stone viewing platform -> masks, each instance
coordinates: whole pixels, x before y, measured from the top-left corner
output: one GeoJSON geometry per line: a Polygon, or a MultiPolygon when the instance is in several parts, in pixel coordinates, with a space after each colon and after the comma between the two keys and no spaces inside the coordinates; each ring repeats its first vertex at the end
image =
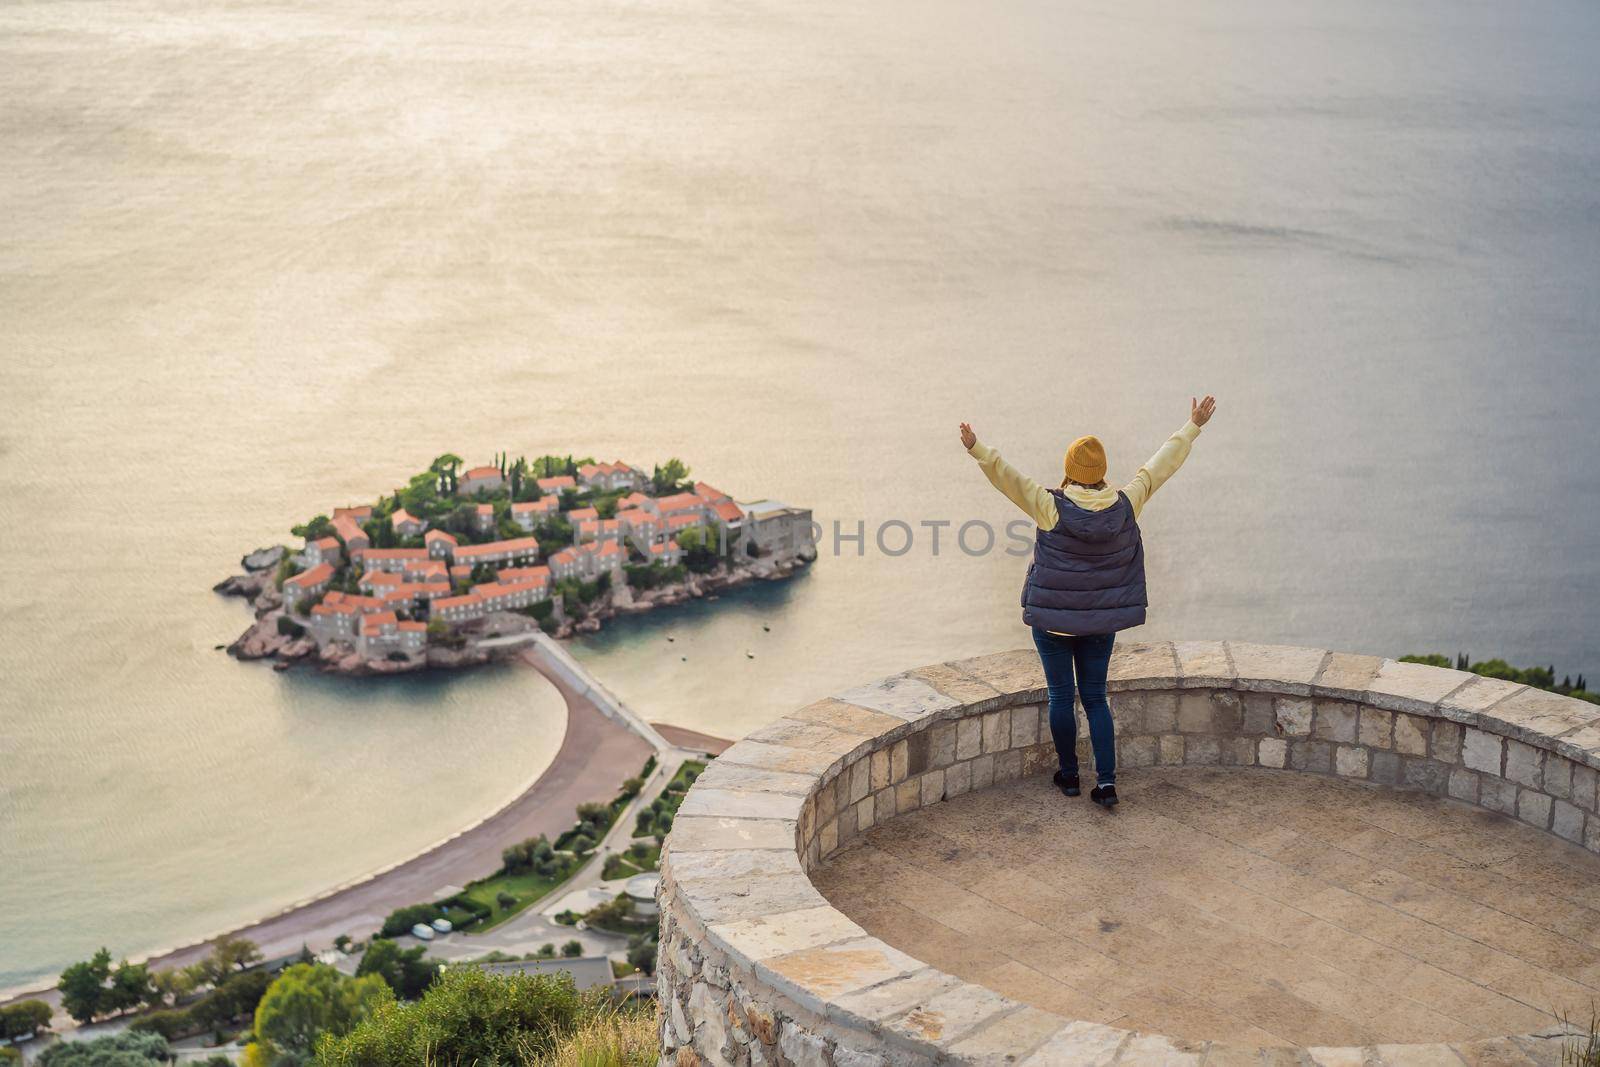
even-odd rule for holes
{"type": "Polygon", "coordinates": [[[1600,994],[1600,707],[1471,673],[1322,650],[1231,643],[1121,645],[1110,666],[1123,802],[1114,814],[1056,792],[1037,654],[1021,650],[917,669],[808,705],[732,746],[703,773],[682,804],[664,856],[659,971],[663,1054],[679,1066],[793,1064],[858,1067],[945,1062],[1016,1064],[1559,1064],[1568,1029],[1561,1016],[1584,1021],[1600,994]]]}

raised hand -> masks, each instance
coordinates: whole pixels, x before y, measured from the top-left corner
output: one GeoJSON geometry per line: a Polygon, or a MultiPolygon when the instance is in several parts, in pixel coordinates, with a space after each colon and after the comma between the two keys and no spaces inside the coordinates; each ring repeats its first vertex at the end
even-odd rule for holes
{"type": "Polygon", "coordinates": [[[1191,401],[1191,420],[1198,426],[1203,426],[1208,422],[1215,410],[1216,402],[1215,396],[1207,395],[1201,400],[1197,401],[1192,396],[1191,401]]]}
{"type": "Polygon", "coordinates": [[[970,450],[976,442],[976,436],[969,423],[963,422],[960,425],[960,437],[963,448],[970,450]]]}

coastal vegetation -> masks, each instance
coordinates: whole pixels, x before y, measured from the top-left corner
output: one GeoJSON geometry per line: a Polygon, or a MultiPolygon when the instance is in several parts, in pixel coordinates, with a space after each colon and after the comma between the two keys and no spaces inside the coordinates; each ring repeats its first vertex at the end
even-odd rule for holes
{"type": "Polygon", "coordinates": [[[0,1007],[0,1040],[14,1040],[32,1037],[48,1027],[52,1016],[52,1010],[46,1002],[28,998],[0,1007]]]}
{"type": "Polygon", "coordinates": [[[168,1042],[158,1034],[125,1031],[88,1041],[58,1043],[45,1050],[36,1061],[40,1067],[149,1067],[153,1064],[165,1064],[171,1059],[168,1042]]]}
{"type": "Polygon", "coordinates": [[[234,983],[245,979],[241,969],[261,958],[255,945],[246,940],[225,938],[217,942],[210,957],[188,967],[152,972],[145,963],[131,964],[124,960],[113,968],[110,953],[104,946],[89,960],[75,963],[64,969],[57,983],[64,1011],[81,1025],[97,1018],[124,1014],[142,1008],[163,1008],[208,987],[211,992],[184,1012],[200,1020],[201,1029],[213,1022],[233,1018],[255,1008],[254,999],[244,1008],[238,1006],[248,999],[248,991],[234,983]]]}
{"type": "Polygon", "coordinates": [[[659,847],[671,828],[676,813],[688,788],[705,768],[706,762],[687,759],[665,787],[661,795],[654,799],[649,807],[641,810],[636,817],[636,824],[632,836],[636,838],[654,837],[659,847]]]}
{"type": "MultiPolygon", "coordinates": [[[[553,1061],[565,1042],[619,1011],[604,993],[579,994],[569,975],[489,974],[472,966],[448,969],[420,999],[406,1004],[390,997],[376,1001],[362,1019],[343,1031],[328,1030],[319,1038],[315,1062],[321,1067],[412,1067],[419,1064],[535,1065],[553,1061]]],[[[602,1059],[587,1061],[596,1064],[618,1062],[602,1059]]],[[[652,1041],[650,1063],[654,1062],[655,1049],[652,1041]]]]}
{"type": "Polygon", "coordinates": [[[299,963],[284,970],[266,991],[255,1011],[252,1043],[248,1047],[244,1062],[249,1067],[305,1067],[312,1062],[319,1041],[350,1032],[372,1013],[394,1003],[394,993],[382,976],[371,974],[349,978],[327,964],[299,963]]]}
{"type": "Polygon", "coordinates": [[[1568,673],[1559,684],[1555,681],[1556,673],[1554,665],[1543,667],[1517,668],[1498,658],[1475,662],[1465,653],[1459,653],[1452,659],[1442,654],[1410,654],[1400,657],[1400,661],[1467,671],[1482,676],[1510,681],[1600,705],[1600,693],[1587,690],[1585,675],[1579,673],[1575,679],[1568,673]]]}

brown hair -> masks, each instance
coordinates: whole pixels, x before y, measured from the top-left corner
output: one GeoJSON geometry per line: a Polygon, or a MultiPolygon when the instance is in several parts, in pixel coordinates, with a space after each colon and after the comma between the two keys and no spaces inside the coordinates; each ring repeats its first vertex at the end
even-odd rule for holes
{"type": "Polygon", "coordinates": [[[1075,485],[1094,490],[1102,490],[1107,488],[1107,484],[1103,478],[1098,482],[1091,485],[1076,481],[1070,478],[1064,478],[1060,487],[1064,489],[1069,485],[1075,485]]]}

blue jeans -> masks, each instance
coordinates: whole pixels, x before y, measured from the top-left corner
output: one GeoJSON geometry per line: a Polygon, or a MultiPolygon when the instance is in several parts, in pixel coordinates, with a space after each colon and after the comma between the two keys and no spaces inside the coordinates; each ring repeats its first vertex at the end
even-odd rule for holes
{"type": "Polygon", "coordinates": [[[1075,689],[1081,696],[1089,726],[1098,784],[1107,785],[1115,783],[1115,747],[1114,726],[1107,695],[1107,674],[1115,635],[1062,636],[1034,627],[1033,634],[1046,679],[1049,699],[1049,722],[1062,774],[1069,776],[1078,774],[1077,723],[1074,708],[1075,689]]]}

